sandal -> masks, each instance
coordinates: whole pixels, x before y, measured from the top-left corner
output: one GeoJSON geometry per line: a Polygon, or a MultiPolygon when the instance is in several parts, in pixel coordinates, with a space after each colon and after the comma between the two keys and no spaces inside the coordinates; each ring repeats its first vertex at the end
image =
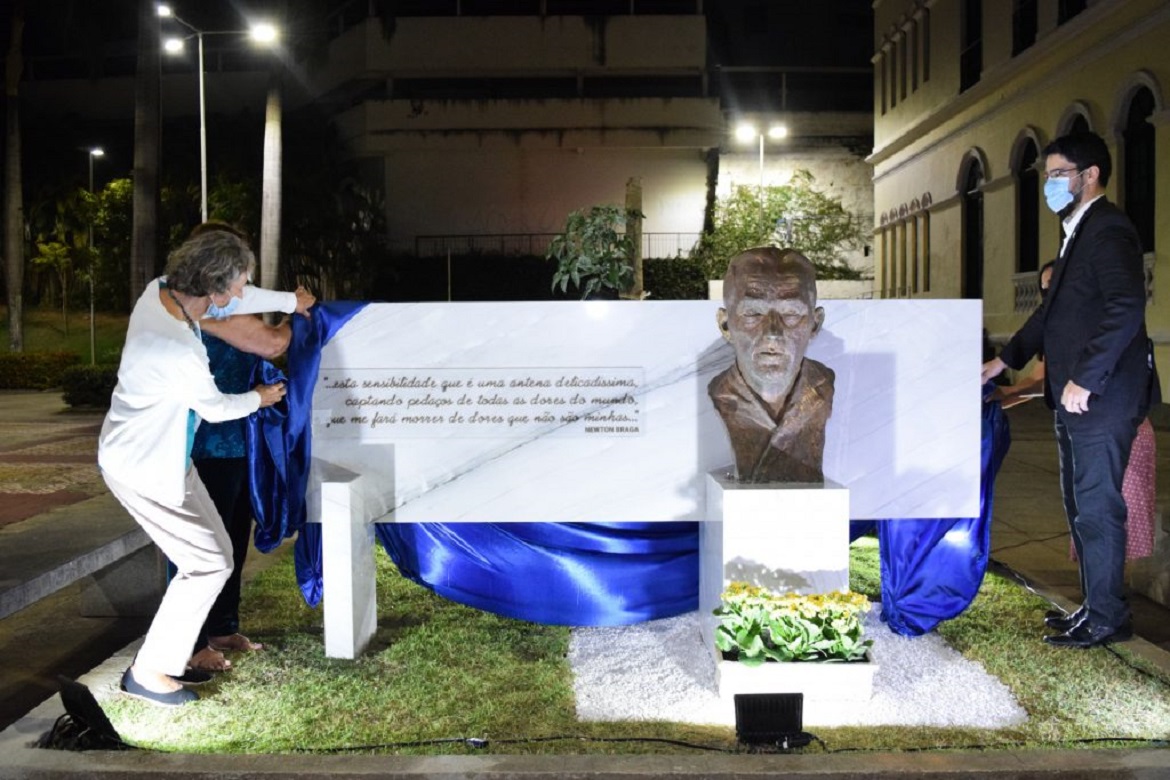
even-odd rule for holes
{"type": "Polygon", "coordinates": [[[229,671],[232,667],[231,662],[224,657],[223,653],[209,645],[201,649],[192,656],[188,663],[188,669],[203,673],[229,671]]]}
{"type": "Polygon", "coordinates": [[[241,634],[236,633],[229,636],[223,637],[219,637],[220,642],[212,641],[209,637],[208,646],[213,650],[221,652],[234,651],[257,651],[265,649],[262,643],[253,642],[241,634]]]}

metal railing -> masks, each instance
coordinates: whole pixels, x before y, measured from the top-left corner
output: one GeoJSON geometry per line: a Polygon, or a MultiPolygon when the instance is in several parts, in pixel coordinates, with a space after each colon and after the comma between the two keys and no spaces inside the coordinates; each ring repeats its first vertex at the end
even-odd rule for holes
{"type": "MultiPolygon", "coordinates": [[[[498,234],[470,234],[424,235],[417,236],[414,241],[413,254],[418,257],[472,254],[486,254],[510,256],[544,256],[556,233],[502,233],[498,234]]],[[[642,233],[642,257],[647,258],[666,258],[688,254],[698,242],[701,233],[642,233]]],[[[395,242],[401,247],[401,242],[395,242]]]]}

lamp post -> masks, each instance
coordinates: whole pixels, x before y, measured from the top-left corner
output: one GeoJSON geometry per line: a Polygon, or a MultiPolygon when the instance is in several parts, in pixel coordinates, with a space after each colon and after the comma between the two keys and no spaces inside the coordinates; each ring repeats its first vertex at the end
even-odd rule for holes
{"type": "MultiPolygon", "coordinates": [[[[93,216],[91,212],[88,228],[88,244],[90,260],[89,279],[89,332],[91,365],[96,365],[95,299],[95,289],[94,280],[95,266],[93,228],[93,216]]],[[[104,150],[98,146],[88,150],[88,182],[90,195],[95,195],[94,180],[94,159],[104,156],[104,150]]]]}
{"type": "Polygon", "coordinates": [[[782,124],[774,124],[768,127],[766,131],[758,129],[756,125],[749,123],[742,123],[736,128],[735,135],[738,140],[744,143],[752,142],[758,138],[759,148],[759,187],[761,199],[763,194],[764,180],[764,170],[765,136],[774,140],[784,139],[788,133],[787,127],[782,124]]]}
{"type": "Polygon", "coordinates": [[[185,38],[169,38],[164,41],[164,48],[168,53],[175,54],[183,50],[185,40],[195,37],[197,44],[197,55],[200,129],[201,213],[201,221],[205,223],[208,219],[207,194],[208,190],[207,181],[208,174],[206,132],[206,107],[204,53],[204,35],[249,35],[254,41],[266,45],[273,43],[277,37],[277,30],[271,24],[257,23],[249,30],[203,31],[189,23],[174,13],[170,6],[163,4],[157,4],[156,8],[159,18],[171,18],[192,33],[185,38]]]}

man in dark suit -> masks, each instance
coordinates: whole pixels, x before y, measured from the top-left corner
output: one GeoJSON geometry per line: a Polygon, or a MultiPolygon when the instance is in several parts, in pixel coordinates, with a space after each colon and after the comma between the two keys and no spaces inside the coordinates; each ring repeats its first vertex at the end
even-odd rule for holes
{"type": "Polygon", "coordinates": [[[1051,646],[1087,648],[1132,637],[1132,621],[1123,583],[1126,507],[1121,491],[1123,476],[1136,431],[1158,391],[1144,318],[1146,301],[1142,252],[1138,235],[1126,215],[1103,196],[1111,171],[1111,157],[1103,139],[1090,132],[1059,137],[1045,148],[1045,194],[1049,207],[1063,218],[1064,238],[1048,293],[1039,307],[996,358],[983,365],[984,382],[1009,367],[1019,369],[1041,351],[1046,363],[1045,399],[1054,412],[1064,504],[1080,566],[1083,605],[1072,614],[1049,613],[1045,623],[1059,633],[1044,638],[1051,646]]]}

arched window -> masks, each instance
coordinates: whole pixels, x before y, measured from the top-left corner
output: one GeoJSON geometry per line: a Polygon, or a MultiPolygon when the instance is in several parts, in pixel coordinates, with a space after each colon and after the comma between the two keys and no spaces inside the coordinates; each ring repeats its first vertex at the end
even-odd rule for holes
{"type": "Polygon", "coordinates": [[[966,170],[962,180],[963,226],[962,285],[961,297],[965,299],[981,299],[983,292],[984,250],[983,228],[984,216],[982,185],[985,177],[983,167],[979,159],[973,156],[968,159],[966,170]]]}
{"type": "Polygon", "coordinates": [[[1090,132],[1089,122],[1083,114],[1077,113],[1072,119],[1066,132],[1066,134],[1090,132]]]}
{"type": "Polygon", "coordinates": [[[1156,191],[1155,180],[1156,167],[1155,144],[1155,127],[1148,121],[1154,112],[1155,106],[1154,97],[1150,89],[1143,87],[1135,92],[1131,98],[1122,135],[1124,147],[1124,178],[1122,182],[1125,209],[1137,229],[1144,252],[1154,252],[1155,195],[1156,191]]]}
{"type": "Polygon", "coordinates": [[[1022,272],[1037,271],[1039,266],[1039,224],[1040,176],[1036,166],[1040,154],[1036,142],[1028,138],[1020,152],[1015,172],[1017,181],[1017,271],[1022,272]]]}

